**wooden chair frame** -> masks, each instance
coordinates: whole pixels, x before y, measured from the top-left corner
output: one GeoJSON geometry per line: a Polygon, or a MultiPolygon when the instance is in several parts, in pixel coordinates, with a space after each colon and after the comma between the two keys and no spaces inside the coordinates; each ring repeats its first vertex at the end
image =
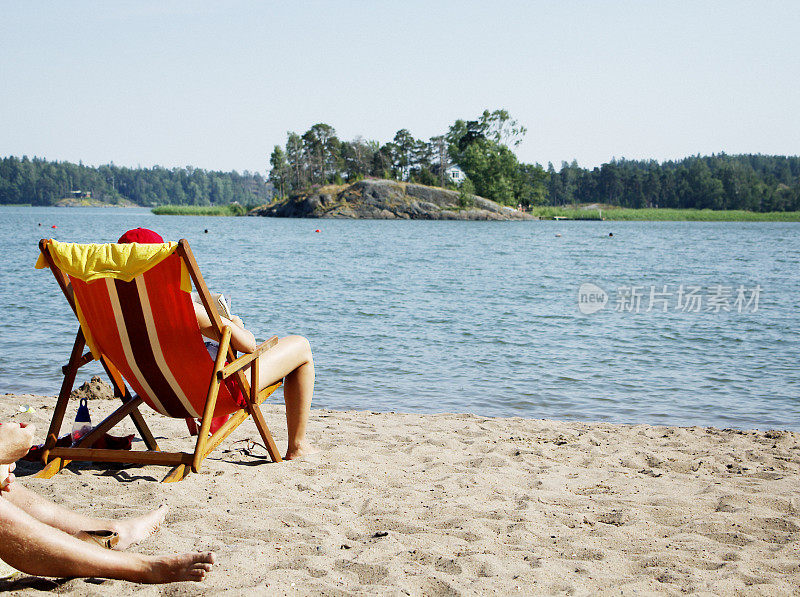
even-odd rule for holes
{"type": "MultiPolygon", "coordinates": [[[[56,447],[57,441],[78,370],[95,359],[90,351],[82,354],[86,345],[83,331],[79,328],[68,363],[62,369],[64,378],[44,445],[42,459],[45,466],[36,476],[42,478],[51,478],[72,461],[89,461],[161,465],[173,467],[161,482],[180,481],[192,472],[198,472],[204,459],[242,423],[251,415],[273,462],[281,462],[281,456],[258,406],[282,384],[280,380],[259,392],[259,357],[278,342],[277,335],[259,345],[254,352],[237,358],[230,344],[231,332],[229,326],[224,326],[186,239],[180,239],[176,251],[188,270],[195,288],[212,323],[212,331],[220,344],[210,381],[199,432],[193,452],[162,452],[138,408],[144,399],[130,395],[124,382],[122,374],[104,354],[99,359],[114,388],[114,394],[121,399],[123,404],[71,447],[56,447]],[[248,406],[235,412],[213,435],[209,435],[220,384],[232,375],[237,382],[248,406]],[[147,448],[143,451],[92,448],[94,444],[126,416],[130,416],[147,448]],[[248,383],[243,371],[249,366],[252,384],[248,383]]],[[[57,267],[50,253],[47,239],[42,239],[39,244],[41,252],[73,311],[77,313],[67,275],[57,267]]]]}

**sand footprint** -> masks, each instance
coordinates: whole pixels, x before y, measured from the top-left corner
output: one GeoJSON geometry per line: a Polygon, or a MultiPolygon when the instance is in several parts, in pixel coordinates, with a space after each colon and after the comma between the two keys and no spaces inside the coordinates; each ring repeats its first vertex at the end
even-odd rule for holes
{"type": "Polygon", "coordinates": [[[343,559],[335,561],[334,568],[338,571],[355,573],[358,577],[360,585],[370,585],[381,584],[383,580],[387,578],[388,574],[388,570],[385,566],[368,564],[343,559]]]}

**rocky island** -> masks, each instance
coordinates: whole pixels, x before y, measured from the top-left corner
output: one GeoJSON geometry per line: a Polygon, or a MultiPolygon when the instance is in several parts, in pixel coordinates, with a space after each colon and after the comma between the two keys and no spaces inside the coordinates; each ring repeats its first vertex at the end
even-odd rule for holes
{"type": "Polygon", "coordinates": [[[66,197],[58,200],[54,204],[55,207],[138,207],[137,204],[123,197],[119,197],[113,201],[107,201],[90,197],[66,197]]]}
{"type": "Polygon", "coordinates": [[[473,220],[524,220],[537,219],[530,215],[475,195],[465,196],[456,191],[422,185],[386,180],[363,180],[349,185],[327,185],[309,193],[297,195],[253,210],[248,215],[274,217],[381,219],[473,220]]]}

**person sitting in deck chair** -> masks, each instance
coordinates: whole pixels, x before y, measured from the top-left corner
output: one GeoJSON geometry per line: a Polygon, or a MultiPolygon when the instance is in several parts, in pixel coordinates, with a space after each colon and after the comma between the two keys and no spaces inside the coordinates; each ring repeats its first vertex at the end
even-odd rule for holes
{"type": "Polygon", "coordinates": [[[150,536],[159,528],[167,512],[166,505],[140,517],[122,520],[98,519],[67,510],[20,486],[15,480],[13,472],[14,463],[28,452],[33,442],[35,426],[9,422],[0,425],[0,484],[0,560],[27,574],[55,577],[92,577],[117,579],[143,583],[164,583],[182,581],[202,581],[213,567],[214,553],[192,553],[164,556],[149,556],[119,551],[150,536]]]}
{"type": "MultiPolygon", "coordinates": [[[[285,459],[294,459],[317,451],[306,439],[306,429],[312,401],[315,379],[315,370],[310,344],[304,336],[292,335],[279,339],[276,345],[259,358],[259,370],[260,390],[283,378],[284,382],[283,391],[285,404],[288,435],[288,444],[285,459]]],[[[253,334],[244,327],[241,319],[234,315],[230,319],[221,316],[224,325],[230,326],[231,332],[231,346],[239,352],[252,353],[257,345],[253,334]]],[[[126,232],[119,238],[118,243],[164,243],[163,238],[156,232],[143,228],[136,228],[126,232]]],[[[202,334],[212,339],[212,323],[204,307],[200,304],[194,303],[195,314],[202,334]]],[[[248,369],[245,374],[249,383],[251,377],[248,369]]],[[[212,353],[212,359],[216,357],[216,353],[212,353]]]]}

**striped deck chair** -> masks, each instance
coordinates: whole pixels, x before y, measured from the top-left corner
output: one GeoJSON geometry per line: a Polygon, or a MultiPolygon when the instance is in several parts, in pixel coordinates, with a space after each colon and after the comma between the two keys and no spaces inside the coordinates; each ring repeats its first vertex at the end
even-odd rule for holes
{"type": "Polygon", "coordinates": [[[204,459],[247,417],[251,415],[273,461],[279,462],[281,457],[258,406],[282,384],[280,380],[258,392],[258,357],[278,342],[276,336],[258,346],[254,352],[237,358],[230,344],[231,329],[224,326],[186,240],[161,244],[129,244],[83,245],[43,239],[39,244],[41,253],[37,267],[49,267],[81,324],[68,363],[62,369],[64,378],[42,453],[45,468],[36,476],[50,478],[73,460],[164,465],[173,467],[162,482],[178,481],[199,470],[204,459]],[[123,405],[69,448],[56,445],[78,368],[99,359],[123,405]],[[202,419],[193,452],[161,452],[138,407],[144,402],[163,416],[202,419]],[[91,447],[126,416],[130,416],[148,450],[117,450],[91,447]],[[193,283],[208,314],[220,345],[216,360],[212,360],[199,330],[189,292],[193,283]],[[212,417],[233,415],[210,436],[212,417]],[[249,366],[252,387],[243,373],[249,366]],[[127,381],[136,394],[132,396],[123,381],[127,381]]]}

